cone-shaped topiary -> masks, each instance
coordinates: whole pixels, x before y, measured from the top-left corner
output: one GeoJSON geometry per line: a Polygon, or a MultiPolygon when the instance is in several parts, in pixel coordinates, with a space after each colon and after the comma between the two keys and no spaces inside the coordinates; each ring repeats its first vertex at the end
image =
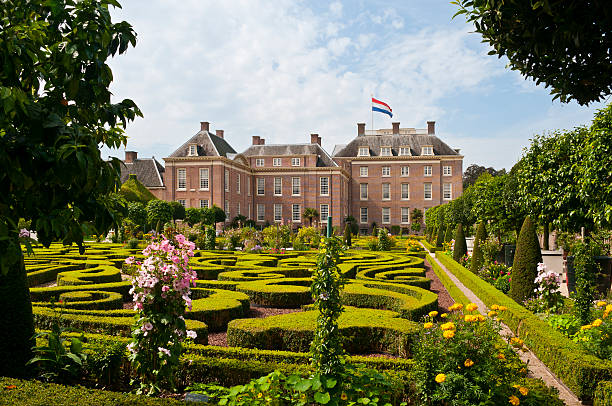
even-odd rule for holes
{"type": "Polygon", "coordinates": [[[535,279],[537,275],[537,269],[538,263],[542,262],[542,257],[535,226],[528,215],[521,229],[517,243],[512,270],[512,276],[509,296],[519,303],[521,303],[526,299],[533,296],[535,287],[535,279]]]}
{"type": "Polygon", "coordinates": [[[344,233],[344,243],[347,247],[351,247],[352,243],[351,232],[350,228],[350,224],[348,222],[345,224],[344,233]]]}
{"type": "Polygon", "coordinates": [[[486,231],[485,223],[481,221],[478,226],[474,242],[471,262],[470,269],[473,273],[478,273],[483,265],[484,260],[483,256],[483,252],[481,246],[487,238],[486,231]]]}
{"type": "Polygon", "coordinates": [[[446,229],[444,237],[444,241],[445,243],[449,243],[453,238],[453,228],[452,224],[448,224],[447,228],[446,229]]]}
{"type": "Polygon", "coordinates": [[[454,239],[455,239],[453,254],[453,259],[458,262],[463,256],[467,254],[467,246],[464,233],[463,228],[461,223],[459,223],[456,230],[454,239]]]}

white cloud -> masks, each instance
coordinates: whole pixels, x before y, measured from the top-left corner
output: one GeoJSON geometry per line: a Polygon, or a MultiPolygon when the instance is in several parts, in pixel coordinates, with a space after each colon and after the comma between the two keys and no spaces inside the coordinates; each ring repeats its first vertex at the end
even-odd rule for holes
{"type": "Polygon", "coordinates": [[[340,1],[336,1],[332,3],[331,3],[329,7],[331,14],[337,17],[343,16],[342,15],[343,6],[342,3],[340,1]]]}

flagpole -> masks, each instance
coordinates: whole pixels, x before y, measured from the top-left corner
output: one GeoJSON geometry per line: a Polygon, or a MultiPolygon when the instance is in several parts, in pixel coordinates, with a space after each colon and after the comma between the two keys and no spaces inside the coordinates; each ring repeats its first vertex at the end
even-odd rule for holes
{"type": "MultiPolygon", "coordinates": [[[[373,113],[372,104],[372,99],[371,101],[371,117],[372,115],[371,120],[371,129],[373,135],[373,115],[374,117],[373,113]]],[[[373,94],[371,94],[371,99],[373,98],[373,94]]]]}

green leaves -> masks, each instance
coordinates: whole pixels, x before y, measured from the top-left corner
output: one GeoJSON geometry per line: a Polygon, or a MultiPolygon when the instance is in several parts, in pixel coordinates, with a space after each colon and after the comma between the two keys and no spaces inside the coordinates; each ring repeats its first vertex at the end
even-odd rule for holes
{"type": "Polygon", "coordinates": [[[329,392],[315,392],[314,397],[315,401],[320,404],[328,404],[331,398],[329,392]]]}

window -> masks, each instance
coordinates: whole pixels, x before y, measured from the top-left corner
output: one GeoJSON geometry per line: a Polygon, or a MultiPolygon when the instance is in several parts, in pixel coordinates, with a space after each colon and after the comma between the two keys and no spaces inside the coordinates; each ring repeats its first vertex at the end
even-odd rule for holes
{"type": "Polygon", "coordinates": [[[292,207],[292,221],[295,222],[301,222],[301,214],[300,205],[298,204],[293,204],[292,207]]]}
{"type": "Polygon", "coordinates": [[[299,166],[302,164],[300,163],[301,159],[299,158],[292,158],[291,162],[292,164],[292,166],[299,166]]]}
{"type": "Polygon", "coordinates": [[[382,223],[384,224],[388,224],[391,222],[390,213],[390,209],[389,207],[385,207],[383,208],[382,209],[382,223]]]}
{"type": "Polygon", "coordinates": [[[295,196],[299,196],[301,192],[301,181],[299,177],[293,177],[292,180],[292,195],[295,196]]]}
{"type": "Polygon", "coordinates": [[[360,184],[360,199],[363,200],[367,200],[368,198],[368,185],[367,183],[364,183],[360,184]]]}
{"type": "Polygon", "coordinates": [[[432,184],[430,183],[424,183],[424,199],[427,200],[432,200],[432,184]]]}
{"type": "Polygon", "coordinates": [[[382,176],[385,177],[389,177],[390,175],[390,167],[382,167],[382,176]]]}
{"type": "Polygon", "coordinates": [[[402,207],[401,210],[401,223],[409,223],[410,217],[410,212],[409,208],[405,207],[402,207]]]}
{"type": "Polygon", "coordinates": [[[281,158],[273,158],[273,166],[278,167],[282,166],[281,165],[281,158]]]}
{"type": "Polygon", "coordinates": [[[230,177],[229,170],[226,169],[224,175],[224,179],[225,191],[228,192],[229,192],[230,185],[229,184],[229,179],[230,177]]]}
{"type": "Polygon", "coordinates": [[[399,155],[402,156],[407,156],[411,155],[410,148],[408,147],[400,147],[399,150],[399,155]]]}
{"type": "Polygon", "coordinates": [[[360,177],[367,177],[368,175],[368,167],[366,166],[361,166],[360,169],[360,177]]]}
{"type": "Polygon", "coordinates": [[[421,155],[434,155],[433,150],[433,146],[423,146],[421,155]]]}
{"type": "Polygon", "coordinates": [[[237,215],[241,215],[241,206],[240,202],[237,202],[237,215]]]}
{"type": "Polygon", "coordinates": [[[263,167],[265,162],[263,158],[257,158],[256,161],[256,167],[263,167]]]}
{"type": "Polygon", "coordinates": [[[319,214],[320,212],[320,219],[321,223],[325,223],[327,222],[327,218],[329,215],[329,205],[327,204],[321,204],[319,214]]]}
{"type": "Polygon", "coordinates": [[[204,199],[199,201],[200,203],[200,208],[209,208],[209,201],[206,199],[204,199]]]}
{"type": "Polygon", "coordinates": [[[358,156],[369,156],[369,147],[359,147],[358,154],[358,156]]]}
{"type": "Polygon", "coordinates": [[[450,166],[443,166],[443,176],[451,176],[452,174],[452,167],[450,166]]]}
{"type": "Polygon", "coordinates": [[[248,196],[251,196],[251,178],[249,177],[247,177],[247,192],[248,196]]]}
{"type": "Polygon", "coordinates": [[[265,194],[265,178],[257,178],[257,195],[261,195],[260,196],[265,194]]]}
{"type": "Polygon", "coordinates": [[[432,166],[430,166],[426,165],[425,167],[424,165],[424,176],[432,176],[432,166]]]}
{"type": "Polygon", "coordinates": [[[409,166],[402,166],[401,169],[401,176],[409,176],[410,171],[409,170],[409,166]]]}
{"type": "Polygon", "coordinates": [[[257,204],[257,221],[261,221],[260,222],[265,220],[265,205],[263,204],[257,204]]]}
{"type": "Polygon", "coordinates": [[[280,177],[275,177],[274,180],[274,195],[277,196],[281,196],[282,194],[282,178],[280,177]]]}
{"type": "Polygon", "coordinates": [[[452,184],[450,183],[444,183],[443,186],[443,199],[446,200],[451,200],[452,198],[452,184]]]}
{"type": "Polygon", "coordinates": [[[197,156],[197,145],[195,144],[190,144],[189,147],[188,156],[197,156]]]}
{"type": "Polygon", "coordinates": [[[236,182],[237,188],[237,193],[240,194],[241,192],[241,178],[240,174],[237,174],[237,184],[236,182]]]}
{"type": "Polygon", "coordinates": [[[361,207],[360,210],[360,223],[368,223],[368,208],[366,207],[361,207]]]}
{"type": "Polygon", "coordinates": [[[411,186],[407,183],[402,183],[401,186],[401,199],[404,200],[409,200],[410,198],[410,190],[409,186],[411,186]]]}
{"type": "Polygon", "coordinates": [[[186,207],[186,200],[184,199],[178,199],[178,202],[184,207],[186,207]]]}
{"type": "Polygon", "coordinates": [[[229,200],[225,200],[224,207],[224,211],[226,215],[226,221],[230,221],[228,220],[232,217],[230,215],[229,200]]]}
{"type": "Polygon", "coordinates": [[[392,155],[391,148],[392,147],[381,147],[380,154],[380,156],[390,156],[392,155]]]}
{"type": "Polygon", "coordinates": [[[321,177],[320,180],[320,195],[323,196],[328,196],[329,194],[329,178],[327,177],[321,177]]]}
{"type": "Polygon", "coordinates": [[[177,188],[180,190],[185,190],[186,188],[186,169],[182,168],[177,170],[177,179],[178,177],[177,188]]]}
{"type": "Polygon", "coordinates": [[[200,172],[200,189],[203,190],[208,190],[209,188],[209,169],[207,168],[201,168],[199,172],[200,172]]]}
{"type": "Polygon", "coordinates": [[[383,183],[382,186],[382,199],[385,200],[390,200],[390,183],[383,183]]]}
{"type": "Polygon", "coordinates": [[[274,204],[274,220],[275,222],[279,222],[282,221],[282,204],[274,204]]]}

